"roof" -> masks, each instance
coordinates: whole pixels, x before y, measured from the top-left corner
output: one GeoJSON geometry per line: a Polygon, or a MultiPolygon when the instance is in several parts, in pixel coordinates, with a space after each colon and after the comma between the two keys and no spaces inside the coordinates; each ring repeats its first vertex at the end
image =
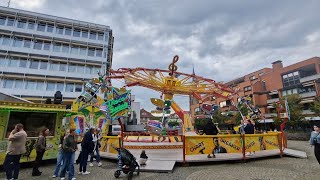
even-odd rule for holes
{"type": "Polygon", "coordinates": [[[154,117],[152,114],[144,109],[141,109],[140,112],[140,118],[150,118],[154,117]]]}
{"type": "Polygon", "coordinates": [[[18,102],[0,101],[0,110],[7,110],[26,111],[35,111],[58,112],[72,112],[69,110],[67,110],[65,105],[47,104],[30,103],[18,102]]]}

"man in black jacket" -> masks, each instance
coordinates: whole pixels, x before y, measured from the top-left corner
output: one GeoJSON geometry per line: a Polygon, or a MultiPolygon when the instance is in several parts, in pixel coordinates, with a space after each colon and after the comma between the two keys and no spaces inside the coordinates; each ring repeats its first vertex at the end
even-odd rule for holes
{"type": "Polygon", "coordinates": [[[87,171],[87,162],[89,154],[93,152],[94,148],[93,136],[92,135],[94,132],[94,128],[89,128],[91,129],[87,132],[85,134],[81,144],[81,150],[82,148],[81,157],[82,155],[80,162],[79,170],[79,174],[86,175],[90,173],[90,172],[87,171]]]}
{"type": "MultiPolygon", "coordinates": [[[[211,119],[210,119],[204,128],[204,133],[207,135],[216,135],[218,134],[218,130],[217,128],[213,123],[211,119]]],[[[209,153],[207,157],[209,158],[213,158],[211,157],[215,158],[214,149],[212,151],[213,156],[212,154],[212,157],[209,153]]],[[[215,139],[216,138],[213,138],[213,142],[215,139]]]]}

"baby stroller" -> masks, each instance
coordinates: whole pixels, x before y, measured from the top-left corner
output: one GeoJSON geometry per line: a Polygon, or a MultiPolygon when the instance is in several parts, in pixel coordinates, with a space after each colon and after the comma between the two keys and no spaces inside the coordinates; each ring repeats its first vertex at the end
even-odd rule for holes
{"type": "Polygon", "coordinates": [[[135,158],[127,149],[123,148],[117,148],[118,154],[118,168],[119,168],[114,174],[115,178],[119,178],[121,171],[125,174],[128,174],[128,180],[131,180],[133,176],[134,171],[138,172],[137,173],[138,176],[140,172],[140,167],[135,158]]]}

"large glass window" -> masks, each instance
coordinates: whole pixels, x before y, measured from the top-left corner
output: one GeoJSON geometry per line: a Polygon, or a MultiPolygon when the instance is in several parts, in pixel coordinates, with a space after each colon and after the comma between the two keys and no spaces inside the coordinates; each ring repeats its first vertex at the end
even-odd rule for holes
{"type": "Polygon", "coordinates": [[[57,81],[56,87],[57,85],[56,90],[59,91],[63,92],[64,90],[64,83],[58,82],[57,81]]]}
{"type": "Polygon", "coordinates": [[[81,47],[80,50],[80,55],[87,55],[87,48],[85,47],[81,47]]]}
{"type": "Polygon", "coordinates": [[[49,91],[54,91],[55,89],[55,82],[47,82],[46,90],[49,91]]]}
{"type": "Polygon", "coordinates": [[[59,69],[59,63],[51,63],[50,66],[50,70],[54,71],[58,71],[59,69]]]}
{"type": "Polygon", "coordinates": [[[12,88],[14,81],[11,79],[4,79],[3,84],[3,88],[10,88],[8,89],[12,88]]]}
{"type": "Polygon", "coordinates": [[[100,49],[96,49],[96,56],[98,57],[102,57],[102,50],[100,49]]]}
{"type": "Polygon", "coordinates": [[[68,92],[74,92],[74,84],[72,83],[66,83],[66,87],[65,91],[68,92]]]}
{"type": "Polygon", "coordinates": [[[52,25],[48,24],[47,27],[47,32],[51,32],[52,33],[54,29],[54,25],[52,25]]]}
{"type": "Polygon", "coordinates": [[[9,46],[11,45],[11,41],[10,37],[4,36],[3,38],[2,45],[9,46]]]}
{"type": "Polygon", "coordinates": [[[39,61],[35,60],[31,60],[33,61],[30,61],[30,69],[38,69],[39,65],[39,61]]]}
{"type": "Polygon", "coordinates": [[[73,32],[73,36],[76,37],[80,37],[81,30],[77,29],[76,28],[73,32]]]}
{"type": "Polygon", "coordinates": [[[20,62],[19,67],[21,67],[26,68],[27,66],[27,59],[20,59],[20,62]]]}
{"type": "Polygon", "coordinates": [[[71,53],[76,55],[79,54],[79,47],[78,46],[74,46],[74,44],[71,48],[71,53]]]}
{"type": "Polygon", "coordinates": [[[23,39],[21,38],[15,38],[13,42],[13,46],[16,47],[22,47],[23,41],[23,39]]]}
{"type": "Polygon", "coordinates": [[[14,26],[15,19],[13,18],[8,18],[7,21],[7,26],[14,26]]]}
{"type": "Polygon", "coordinates": [[[69,45],[67,44],[63,44],[62,47],[62,52],[67,53],[69,53],[69,45]]]}
{"type": "Polygon", "coordinates": [[[77,72],[82,73],[84,73],[85,66],[83,65],[78,65],[77,68],[77,72]]]}
{"type": "Polygon", "coordinates": [[[290,73],[283,75],[282,74],[283,86],[285,87],[292,86],[296,85],[300,83],[300,79],[299,72],[297,71],[290,73]]]}
{"type": "Polygon", "coordinates": [[[61,43],[53,43],[53,51],[56,52],[60,52],[61,50],[61,43]]]}
{"type": "Polygon", "coordinates": [[[23,84],[24,86],[23,81],[24,80],[17,80],[16,78],[14,88],[19,89],[23,89],[23,84]]]}
{"type": "Polygon", "coordinates": [[[93,48],[89,48],[88,51],[88,56],[94,56],[95,54],[95,49],[93,48]]]}
{"type": "Polygon", "coordinates": [[[50,50],[51,44],[50,42],[44,42],[43,49],[46,50],[50,50]]]}
{"type": "Polygon", "coordinates": [[[34,30],[35,26],[35,22],[31,21],[29,21],[28,24],[27,28],[31,30],[34,30]]]}
{"type": "Polygon", "coordinates": [[[6,19],[6,17],[2,17],[1,15],[0,20],[0,25],[5,25],[6,19]]]}
{"type": "Polygon", "coordinates": [[[96,40],[96,34],[97,36],[96,32],[92,32],[91,30],[90,35],[90,39],[96,40]]]}
{"type": "Polygon", "coordinates": [[[91,74],[92,70],[92,66],[87,65],[86,68],[86,74],[91,74]]]}
{"type": "Polygon", "coordinates": [[[39,90],[44,90],[44,85],[45,85],[44,81],[37,81],[36,84],[36,89],[39,90]]]}
{"type": "Polygon", "coordinates": [[[5,67],[8,65],[8,58],[7,60],[4,56],[0,56],[0,66],[5,67]]]}
{"type": "Polygon", "coordinates": [[[102,33],[98,33],[98,40],[103,40],[104,36],[104,34],[102,33]]]}
{"type": "Polygon", "coordinates": [[[39,31],[40,31],[44,32],[46,27],[46,24],[44,23],[39,23],[37,29],[39,31]]]}
{"type": "Polygon", "coordinates": [[[19,65],[19,59],[10,58],[9,65],[9,67],[18,67],[19,65]]]}
{"type": "Polygon", "coordinates": [[[26,87],[25,88],[30,90],[34,90],[36,87],[36,81],[33,81],[29,80],[27,81],[26,82],[26,87]]]}
{"type": "Polygon", "coordinates": [[[82,84],[75,84],[75,92],[82,92],[82,84]]]}
{"type": "Polygon", "coordinates": [[[76,72],[77,65],[73,64],[69,64],[68,67],[68,72],[76,72]]]}
{"type": "Polygon", "coordinates": [[[72,29],[70,28],[65,28],[65,35],[71,35],[72,31],[72,29]]]}
{"type": "Polygon", "coordinates": [[[57,117],[57,113],[39,112],[25,112],[11,111],[10,113],[7,130],[6,136],[7,138],[12,130],[13,130],[15,125],[19,123],[23,124],[25,130],[28,135],[28,137],[38,137],[39,133],[44,127],[49,129],[49,136],[54,136],[55,130],[55,126],[57,117]]]}
{"type": "Polygon", "coordinates": [[[31,46],[31,40],[29,39],[24,39],[24,47],[26,48],[30,48],[31,46]]]}
{"type": "Polygon", "coordinates": [[[66,71],[67,64],[61,63],[60,64],[59,70],[62,71],[66,71]]]}
{"type": "Polygon", "coordinates": [[[34,49],[41,50],[42,48],[42,46],[43,42],[41,41],[35,41],[34,44],[34,49]]]}
{"type": "Polygon", "coordinates": [[[88,38],[88,32],[86,31],[82,31],[82,38],[88,38]]]}
{"type": "Polygon", "coordinates": [[[27,21],[18,21],[18,23],[17,27],[20,28],[24,29],[25,28],[27,23],[25,22],[27,21]]]}
{"type": "Polygon", "coordinates": [[[48,63],[47,61],[41,61],[40,64],[40,69],[45,70],[47,69],[48,63]]]}
{"type": "Polygon", "coordinates": [[[65,27],[59,26],[57,27],[56,28],[56,33],[59,34],[63,34],[64,28],[65,27]]]}

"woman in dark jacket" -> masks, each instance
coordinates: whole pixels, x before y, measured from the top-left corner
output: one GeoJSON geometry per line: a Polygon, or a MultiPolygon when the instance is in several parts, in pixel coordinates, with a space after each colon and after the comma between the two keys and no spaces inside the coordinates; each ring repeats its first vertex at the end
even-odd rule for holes
{"type": "Polygon", "coordinates": [[[46,150],[46,136],[49,135],[49,130],[48,128],[44,128],[39,134],[39,136],[36,145],[36,158],[33,167],[32,176],[39,176],[43,173],[40,171],[39,170],[40,164],[42,160],[44,154],[46,150]]]}

